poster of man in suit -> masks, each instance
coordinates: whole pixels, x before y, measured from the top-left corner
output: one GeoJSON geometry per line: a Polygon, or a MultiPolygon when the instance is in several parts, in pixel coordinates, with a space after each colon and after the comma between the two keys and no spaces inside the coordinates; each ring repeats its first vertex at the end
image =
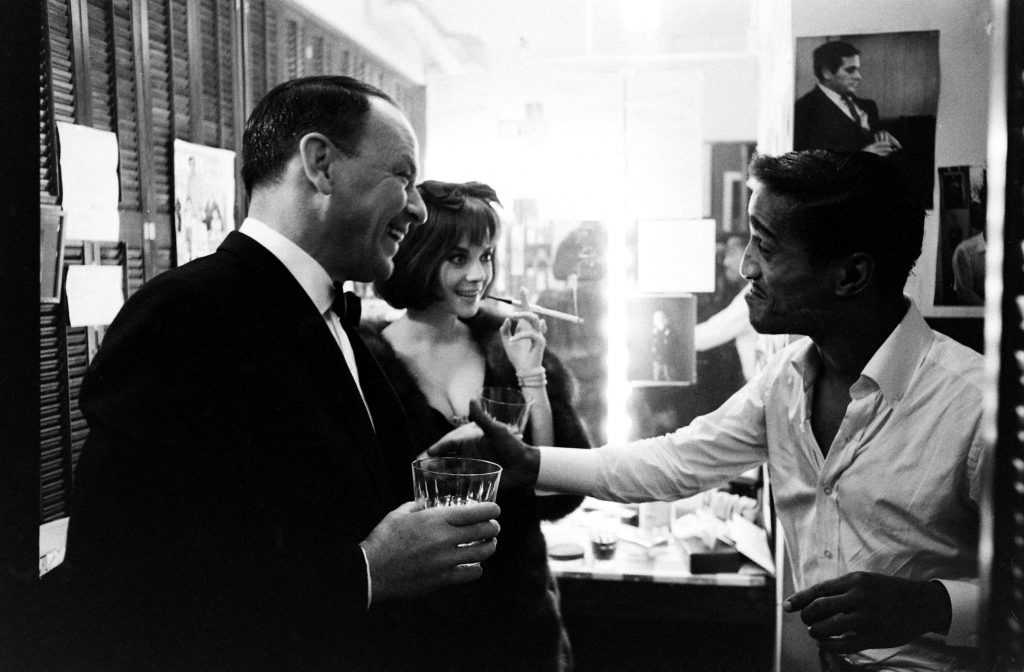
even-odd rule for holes
{"type": "Polygon", "coordinates": [[[802,37],[796,39],[796,99],[794,109],[794,150],[823,149],[844,152],[866,151],[887,157],[901,167],[927,208],[931,208],[934,183],[934,141],[939,88],[938,31],[802,37]]]}

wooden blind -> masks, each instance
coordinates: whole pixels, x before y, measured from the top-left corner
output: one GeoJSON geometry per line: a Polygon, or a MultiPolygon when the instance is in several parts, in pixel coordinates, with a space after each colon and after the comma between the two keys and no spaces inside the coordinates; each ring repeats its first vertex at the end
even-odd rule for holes
{"type": "Polygon", "coordinates": [[[63,316],[60,303],[45,303],[40,305],[40,495],[41,523],[49,522],[66,515],[68,494],[71,477],[71,461],[66,399],[68,395],[67,361],[64,330],[61,324],[63,316]]]}
{"type": "Polygon", "coordinates": [[[94,128],[112,132],[116,131],[114,124],[115,113],[114,104],[114,83],[113,79],[114,65],[113,30],[111,13],[109,3],[104,0],[87,0],[89,89],[91,99],[91,118],[87,123],[94,128]]]}
{"type": "Polygon", "coordinates": [[[46,6],[47,11],[43,16],[46,42],[42,47],[40,93],[40,197],[42,204],[55,204],[58,196],[58,177],[55,121],[75,123],[75,81],[73,69],[72,29],[69,0],[48,0],[46,6]]]}
{"type": "Polygon", "coordinates": [[[140,167],[137,97],[135,74],[135,47],[132,32],[132,11],[131,0],[114,0],[112,4],[113,56],[112,62],[115,91],[114,102],[119,151],[119,172],[121,191],[121,204],[124,209],[138,210],[141,206],[139,165],[140,167]]]}
{"type": "Polygon", "coordinates": [[[192,141],[191,124],[191,79],[188,31],[188,0],[170,0],[171,54],[173,89],[173,98],[174,134],[177,139],[192,141]]]}
{"type": "Polygon", "coordinates": [[[167,214],[171,212],[170,196],[172,179],[171,170],[172,135],[172,99],[173,95],[171,61],[171,32],[169,6],[168,0],[148,0],[149,81],[150,99],[152,107],[150,116],[155,200],[153,209],[156,213],[167,214]]]}
{"type": "Polygon", "coordinates": [[[246,50],[245,59],[247,91],[246,107],[250,110],[265,95],[268,90],[268,22],[265,0],[251,0],[245,14],[246,50]]]}

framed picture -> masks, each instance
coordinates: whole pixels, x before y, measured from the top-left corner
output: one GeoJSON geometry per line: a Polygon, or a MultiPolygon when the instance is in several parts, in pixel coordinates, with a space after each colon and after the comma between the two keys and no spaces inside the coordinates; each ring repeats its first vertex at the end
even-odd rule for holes
{"type": "Polygon", "coordinates": [[[220,243],[234,227],[235,195],[235,152],[228,150],[174,140],[174,181],[175,243],[176,265],[180,266],[191,260],[214,252],[220,243]]]}
{"type": "Polygon", "coordinates": [[[844,152],[864,150],[889,157],[901,168],[924,207],[931,210],[935,168],[935,133],[939,94],[939,31],[913,31],[888,33],[797,37],[795,52],[795,71],[794,150],[825,149],[844,152]]]}
{"type": "Polygon", "coordinates": [[[934,306],[983,306],[985,297],[986,216],[986,174],[983,166],[946,166],[938,169],[940,191],[938,240],[935,271],[934,306]]]}
{"type": "Polygon", "coordinates": [[[626,309],[627,332],[626,337],[628,356],[627,379],[634,387],[655,386],[684,386],[692,384],[696,379],[696,358],[694,346],[694,327],[696,323],[696,297],[691,294],[651,295],[636,296],[627,300],[626,309]]]}

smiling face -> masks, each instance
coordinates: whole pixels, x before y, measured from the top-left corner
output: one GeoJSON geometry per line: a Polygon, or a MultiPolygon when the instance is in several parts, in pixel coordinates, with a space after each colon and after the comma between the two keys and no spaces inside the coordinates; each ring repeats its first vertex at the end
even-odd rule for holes
{"type": "Polygon", "coordinates": [[[746,296],[751,323],[758,332],[772,334],[788,333],[815,336],[826,324],[835,304],[831,286],[831,267],[812,259],[805,243],[794,235],[791,224],[795,206],[791,199],[772,193],[756,182],[749,206],[751,236],[742,259],[741,272],[752,284],[746,296]]]}
{"type": "Polygon", "coordinates": [[[415,186],[418,163],[418,146],[414,132],[404,115],[389,102],[371,97],[371,108],[361,141],[355,155],[349,157],[335,147],[331,170],[331,194],[325,221],[327,241],[318,259],[333,277],[366,282],[387,278],[393,271],[392,259],[397,252],[399,244],[411,227],[423,223],[426,218],[425,206],[415,186]]]}
{"type": "Polygon", "coordinates": [[[480,244],[471,244],[468,235],[463,235],[458,244],[448,252],[438,269],[438,282],[441,298],[438,304],[459,318],[470,318],[479,311],[481,301],[494,276],[494,268],[493,264],[494,250],[491,240],[485,240],[480,244]]]}
{"type": "Polygon", "coordinates": [[[823,80],[821,84],[843,96],[852,96],[856,95],[862,76],[859,56],[855,55],[842,58],[842,64],[833,72],[826,69],[822,69],[823,80]]]}

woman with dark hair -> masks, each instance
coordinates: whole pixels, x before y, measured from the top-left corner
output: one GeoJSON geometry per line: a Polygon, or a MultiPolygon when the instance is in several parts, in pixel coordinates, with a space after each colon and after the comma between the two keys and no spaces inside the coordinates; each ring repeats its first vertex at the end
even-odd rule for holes
{"type": "MultiPolygon", "coordinates": [[[[524,439],[533,444],[590,447],[585,429],[573,407],[574,382],[568,370],[545,348],[544,323],[535,313],[518,310],[508,317],[481,308],[495,274],[494,246],[501,220],[492,205],[499,202],[492,188],[479,183],[458,184],[429,181],[418,186],[427,208],[429,224],[416,228],[402,241],[391,278],[374,284],[375,292],[393,306],[407,311],[391,324],[362,324],[361,332],[404,404],[412,426],[416,428],[417,444],[409,447],[409,461],[446,434],[476,430],[467,420],[469,401],[485,386],[517,387],[532,404],[524,439]]],[[[501,534],[497,552],[484,563],[482,579],[423,598],[424,616],[416,625],[423,670],[446,670],[461,666],[494,671],[564,672],[571,669],[571,654],[560,616],[557,587],[549,569],[540,520],[560,518],[578,507],[581,497],[537,496],[532,490],[518,489],[499,492],[501,534]]],[[[411,490],[411,476],[406,472],[395,476],[411,490]]]]}

